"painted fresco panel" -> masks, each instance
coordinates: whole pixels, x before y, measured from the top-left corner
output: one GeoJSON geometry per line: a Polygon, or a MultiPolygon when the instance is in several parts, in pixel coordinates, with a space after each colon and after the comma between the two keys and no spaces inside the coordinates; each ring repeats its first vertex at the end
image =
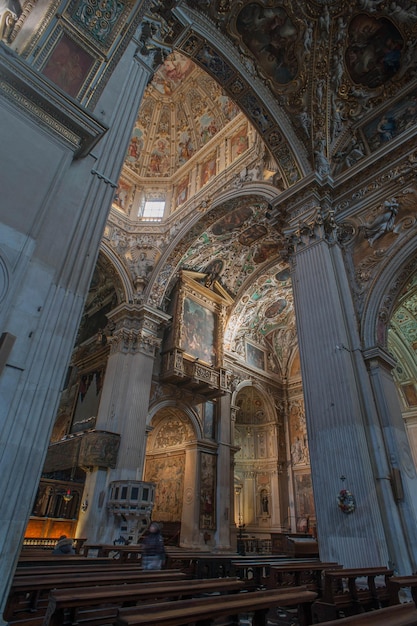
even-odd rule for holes
{"type": "Polygon", "coordinates": [[[216,484],[216,462],[217,458],[215,455],[201,452],[200,460],[201,464],[200,495],[200,528],[210,530],[215,530],[216,526],[215,519],[215,506],[216,484]]]}
{"type": "Polygon", "coordinates": [[[215,344],[215,329],[216,323],[215,314],[191,298],[186,297],[184,300],[183,325],[183,330],[181,340],[181,347],[187,354],[213,365],[215,364],[216,347],[215,344]]]}
{"type": "Polygon", "coordinates": [[[185,465],[185,453],[161,457],[147,458],[144,481],[156,483],[155,496],[155,500],[153,512],[153,518],[162,521],[180,521],[182,512],[183,484],[185,465]]]}
{"type": "Polygon", "coordinates": [[[246,341],[246,358],[248,365],[264,370],[265,368],[265,351],[250,343],[246,341]]]}
{"type": "Polygon", "coordinates": [[[311,477],[311,473],[297,473],[295,476],[295,510],[297,519],[307,518],[308,519],[315,516],[313,493],[311,477]]]}
{"type": "Polygon", "coordinates": [[[43,74],[72,97],[76,97],[88,74],[93,64],[94,60],[86,51],[70,38],[64,34],[59,40],[42,71],[43,74]]]}

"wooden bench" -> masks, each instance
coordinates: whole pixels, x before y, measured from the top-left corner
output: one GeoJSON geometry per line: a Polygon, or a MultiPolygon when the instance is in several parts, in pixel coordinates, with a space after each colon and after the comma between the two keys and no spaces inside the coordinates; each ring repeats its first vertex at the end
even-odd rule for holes
{"type": "Polygon", "coordinates": [[[49,603],[42,626],[59,626],[81,622],[89,625],[93,623],[95,625],[112,623],[116,620],[118,608],[127,605],[153,601],[160,599],[175,600],[179,598],[194,597],[201,594],[215,593],[220,594],[238,592],[245,588],[245,583],[237,578],[229,579],[213,579],[159,582],[74,589],[52,590],[49,595],[49,603]]]}
{"type": "Polygon", "coordinates": [[[335,562],[321,562],[317,563],[307,562],[292,562],[294,563],[277,564],[279,565],[271,564],[268,578],[266,581],[267,588],[276,588],[298,586],[305,585],[309,590],[317,592],[320,598],[323,593],[323,585],[322,583],[323,573],[330,570],[338,570],[343,569],[341,565],[335,562]]]}
{"type": "Polygon", "coordinates": [[[410,588],[412,597],[417,607],[417,575],[410,575],[406,576],[394,576],[388,579],[388,587],[390,595],[390,604],[397,604],[399,601],[399,596],[398,594],[401,588],[410,588]]]}
{"type": "Polygon", "coordinates": [[[417,609],[413,601],[408,603],[399,604],[363,613],[359,615],[355,615],[324,622],[324,626],[416,626],[417,622],[417,609]]]}
{"type": "Polygon", "coordinates": [[[375,567],[371,568],[357,568],[333,570],[325,570],[324,575],[324,580],[322,596],[312,605],[312,614],[314,622],[316,623],[360,613],[370,610],[388,606],[390,598],[388,580],[393,575],[393,570],[389,570],[385,567],[375,567]],[[384,579],[377,585],[375,580],[378,576],[384,579]]]}
{"type": "Polygon", "coordinates": [[[319,563],[318,559],[312,559],[300,561],[290,560],[287,558],[283,559],[279,557],[268,556],[269,558],[264,557],[259,559],[248,558],[244,558],[232,561],[233,573],[238,576],[247,580],[251,580],[255,585],[260,587],[264,586],[269,587],[278,586],[276,585],[270,585],[270,581],[271,569],[274,567],[279,567],[288,565],[292,566],[299,563],[301,567],[307,567],[308,564],[315,564],[319,563]]]}
{"type": "Polygon", "coordinates": [[[126,584],[186,579],[186,575],[178,570],[145,571],[139,569],[135,572],[118,571],[104,572],[97,572],[93,574],[82,572],[74,572],[62,573],[58,576],[52,572],[41,577],[39,575],[14,577],[4,612],[4,618],[8,621],[15,621],[19,615],[29,614],[46,607],[48,595],[52,589],[73,588],[79,588],[93,585],[98,586],[103,585],[126,584]]]}
{"type": "MultiPolygon", "coordinates": [[[[181,626],[194,623],[198,626],[210,626],[215,619],[227,616],[237,616],[243,613],[253,613],[252,626],[267,626],[267,616],[271,608],[283,606],[296,606],[298,610],[298,623],[302,626],[310,625],[310,605],[316,597],[316,593],[308,591],[304,586],[291,589],[256,591],[243,592],[231,595],[167,602],[124,609],[120,609],[116,626],[137,626],[141,625],[152,626],[181,626]]],[[[237,617],[230,623],[239,624],[237,617]]]]}

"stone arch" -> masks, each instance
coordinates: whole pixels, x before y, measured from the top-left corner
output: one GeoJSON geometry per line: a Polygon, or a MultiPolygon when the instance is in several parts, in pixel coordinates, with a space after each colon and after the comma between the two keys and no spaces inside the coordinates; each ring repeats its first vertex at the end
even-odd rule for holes
{"type": "Polygon", "coordinates": [[[127,303],[133,301],[134,295],[132,282],[124,264],[114,250],[102,239],[100,246],[100,251],[108,260],[114,267],[115,271],[119,277],[124,293],[124,299],[127,303]]]}
{"type": "Polygon", "coordinates": [[[396,255],[391,258],[379,275],[370,291],[369,296],[365,304],[362,317],[361,334],[362,345],[365,350],[370,349],[378,345],[386,349],[387,344],[387,335],[388,323],[399,294],[407,281],[413,273],[417,271],[416,237],[414,237],[403,246],[396,255]]]}
{"type": "Polygon", "coordinates": [[[152,518],[164,525],[166,535],[179,535],[181,526],[184,500],[187,496],[185,488],[185,477],[187,457],[187,448],[194,443],[202,432],[192,411],[171,401],[165,401],[154,406],[149,416],[151,429],[148,436],[144,474],[144,481],[155,483],[155,500],[152,518]]]}
{"type": "Polygon", "coordinates": [[[289,186],[311,170],[305,146],[300,142],[283,108],[279,106],[276,99],[272,97],[267,85],[245,61],[243,55],[238,53],[236,48],[209,19],[185,5],[181,10],[175,12],[180,21],[189,28],[189,36],[182,39],[177,49],[192,59],[216,79],[216,80],[246,115],[250,121],[264,137],[265,142],[278,161],[284,178],[289,186]]]}

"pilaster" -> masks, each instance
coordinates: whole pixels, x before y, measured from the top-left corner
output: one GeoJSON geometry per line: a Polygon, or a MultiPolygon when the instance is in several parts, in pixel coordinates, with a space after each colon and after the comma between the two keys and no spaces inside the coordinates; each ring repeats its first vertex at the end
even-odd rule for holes
{"type": "Polygon", "coordinates": [[[349,286],[340,248],[336,242],[336,230],[332,214],[323,215],[319,209],[308,220],[288,236],[292,258],[292,275],[303,380],[307,424],[321,560],[338,561],[346,567],[354,567],[387,564],[390,559],[379,504],[372,461],[369,452],[369,440],[359,378],[365,371],[358,366],[356,354],[360,349],[358,333],[349,286]],[[357,507],[353,513],[346,514],[337,506],[337,494],[344,487],[354,493],[357,507]]]}
{"type": "MultiPolygon", "coordinates": [[[[105,485],[94,476],[94,472],[100,472],[100,468],[94,468],[87,481],[83,498],[98,502],[96,484],[100,483],[100,489],[103,493],[104,503],[108,497],[108,485],[113,480],[142,480],[146,450],[148,409],[155,354],[160,345],[159,328],[169,320],[169,315],[145,305],[131,304],[121,304],[107,316],[115,327],[112,336],[109,340],[111,344],[109,359],[104,380],[100,405],[97,417],[96,428],[120,434],[120,447],[115,467],[107,469],[105,485]]],[[[100,515],[96,508],[92,507],[82,519],[82,528],[89,541],[112,541],[119,536],[118,531],[119,520],[112,520],[110,514],[103,508],[100,515]]]]}

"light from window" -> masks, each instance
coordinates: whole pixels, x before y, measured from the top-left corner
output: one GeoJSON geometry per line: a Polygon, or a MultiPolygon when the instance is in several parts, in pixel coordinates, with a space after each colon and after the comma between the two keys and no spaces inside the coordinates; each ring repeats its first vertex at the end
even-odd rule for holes
{"type": "Polygon", "coordinates": [[[165,201],[158,201],[150,200],[145,202],[145,203],[141,217],[145,220],[160,220],[163,218],[165,207],[165,201]]]}

